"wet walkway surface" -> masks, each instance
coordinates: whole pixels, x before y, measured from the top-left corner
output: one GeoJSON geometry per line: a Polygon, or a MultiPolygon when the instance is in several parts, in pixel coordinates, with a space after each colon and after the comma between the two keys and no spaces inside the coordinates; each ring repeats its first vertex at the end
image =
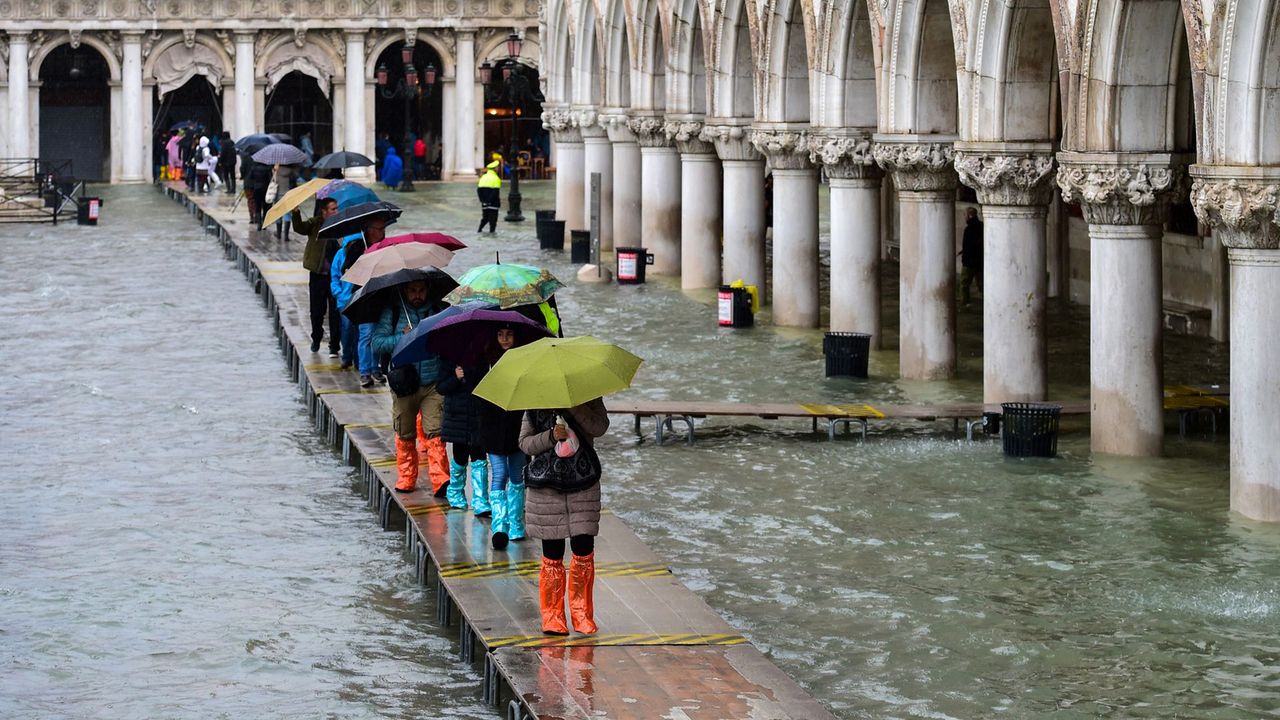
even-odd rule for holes
{"type": "MultiPolygon", "coordinates": [[[[17,449],[0,535],[5,613],[2,711],[51,716],[208,716],[285,715],[493,716],[473,698],[474,674],[450,658],[448,641],[427,624],[397,539],[380,535],[342,480],[346,472],[314,436],[272,345],[270,326],[241,280],[187,215],[149,188],[112,189],[103,227],[23,230],[4,266],[7,377],[16,391],[4,398],[4,446],[17,449]],[[146,231],[126,230],[125,212],[147,216],[146,231]]],[[[936,426],[908,425],[865,444],[816,442],[806,424],[710,423],[694,448],[636,443],[626,422],[617,422],[600,447],[607,468],[606,501],[698,594],[841,717],[1095,717],[1261,717],[1280,707],[1280,650],[1273,631],[1280,616],[1280,533],[1227,514],[1225,442],[1170,440],[1170,457],[1153,462],[1089,458],[1086,435],[1067,434],[1058,461],[1009,462],[992,443],[959,444],[936,426]]],[[[978,379],[965,367],[960,382],[932,385],[822,380],[819,333],[717,330],[704,294],[687,296],[661,281],[639,288],[576,286],[561,292],[567,328],[619,342],[647,358],[632,397],[762,401],[973,400],[978,379]]],[[[472,222],[473,190],[464,186],[424,186],[400,226],[461,228],[472,222]]],[[[473,248],[458,256],[456,270],[501,250],[504,259],[543,262],[568,280],[568,260],[538,253],[530,225],[513,234],[504,227],[495,240],[459,233],[473,248]]],[[[1222,367],[1221,352],[1169,358],[1168,382],[1205,382],[1222,367]]],[[[1080,352],[1050,358],[1055,390],[1077,397],[1080,352]]],[[[1065,348],[1082,346],[1077,312],[1059,333],[1065,348]]],[[[874,356],[872,375],[891,376],[896,356],[874,356]]],[[[528,189],[529,215],[549,194],[545,186],[528,189]]],[[[972,355],[972,334],[962,323],[962,355],[972,355]]]]}

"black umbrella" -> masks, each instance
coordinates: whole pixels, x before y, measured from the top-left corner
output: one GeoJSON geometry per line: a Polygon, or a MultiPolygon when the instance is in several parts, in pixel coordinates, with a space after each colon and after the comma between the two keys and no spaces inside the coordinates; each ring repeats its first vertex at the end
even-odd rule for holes
{"type": "Polygon", "coordinates": [[[358,324],[377,322],[389,303],[397,300],[400,287],[413,281],[426,281],[428,285],[428,301],[437,302],[458,286],[458,282],[443,271],[431,266],[426,267],[406,269],[373,278],[363,287],[354,294],[346,307],[342,312],[350,320],[358,324]]]}
{"type": "Polygon", "coordinates": [[[193,129],[201,127],[200,123],[194,120],[183,120],[170,127],[170,131],[178,130],[193,129]]]}
{"type": "Polygon", "coordinates": [[[260,133],[254,133],[246,136],[236,141],[235,146],[237,151],[243,154],[251,154],[268,145],[282,142],[275,137],[271,135],[260,133]]]}
{"type": "Polygon", "coordinates": [[[385,201],[360,203],[339,211],[324,222],[319,231],[319,238],[342,237],[363,231],[369,220],[378,217],[384,217],[387,225],[393,224],[403,211],[397,206],[385,201]]]}
{"type": "Polygon", "coordinates": [[[315,161],[313,168],[323,170],[342,169],[352,167],[373,166],[375,161],[361,154],[343,150],[326,155],[315,161]]]}

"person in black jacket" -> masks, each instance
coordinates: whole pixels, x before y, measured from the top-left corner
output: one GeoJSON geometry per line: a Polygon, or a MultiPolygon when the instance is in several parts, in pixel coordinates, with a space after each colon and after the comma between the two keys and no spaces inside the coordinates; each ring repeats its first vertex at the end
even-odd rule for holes
{"type": "Polygon", "coordinates": [[[983,239],[984,232],[983,225],[975,208],[969,208],[967,212],[966,226],[963,233],[962,248],[959,254],[961,258],[962,272],[960,282],[960,299],[964,306],[969,307],[971,300],[970,287],[976,279],[979,293],[983,291],[983,239]]]}
{"type": "Polygon", "coordinates": [[[236,195],[236,177],[237,153],[235,149],[234,142],[228,131],[222,131],[220,142],[221,150],[218,156],[217,173],[225,184],[227,195],[236,195]]]}
{"type": "Polygon", "coordinates": [[[471,506],[477,518],[490,516],[488,463],[485,453],[479,449],[478,400],[472,393],[488,369],[483,366],[464,366],[445,363],[441,368],[436,390],[444,396],[441,438],[452,445],[452,455],[450,459],[450,479],[446,495],[451,507],[466,509],[465,482],[469,470],[472,491],[471,506]]]}
{"type": "MultiPolygon", "coordinates": [[[[479,423],[479,448],[486,453],[492,471],[489,488],[489,499],[492,510],[491,543],[494,550],[504,550],[509,541],[520,541],[526,538],[524,516],[525,494],[523,471],[527,458],[519,447],[519,438],[524,411],[507,411],[481,398],[476,398],[479,423]]],[[[490,368],[500,359],[502,354],[516,345],[517,340],[513,327],[507,326],[497,329],[495,343],[489,354],[490,368]]]]}

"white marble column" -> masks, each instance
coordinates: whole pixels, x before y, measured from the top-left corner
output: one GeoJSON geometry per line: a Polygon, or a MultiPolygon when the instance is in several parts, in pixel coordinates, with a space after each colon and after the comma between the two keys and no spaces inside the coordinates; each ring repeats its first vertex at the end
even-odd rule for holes
{"type": "Polygon", "coordinates": [[[613,148],[605,127],[600,124],[598,115],[593,109],[577,110],[577,122],[583,137],[584,151],[583,196],[584,220],[584,229],[590,228],[591,189],[591,173],[599,173],[601,177],[600,222],[600,247],[602,252],[613,249],[613,148]]]}
{"type": "Polygon", "coordinates": [[[817,327],[820,319],[818,230],[818,171],[811,163],[809,155],[809,138],[806,132],[780,129],[755,129],[750,137],[755,148],[767,157],[773,173],[773,232],[772,317],[774,325],[800,327],[817,327]]]}
{"type": "Polygon", "coordinates": [[[474,179],[476,175],[478,156],[476,142],[478,109],[476,103],[476,75],[475,30],[459,29],[456,34],[457,59],[455,64],[456,84],[454,96],[455,102],[455,112],[457,175],[461,180],[474,179]]]}
{"type": "Polygon", "coordinates": [[[1182,170],[1173,168],[1173,157],[1167,154],[1103,153],[1096,154],[1059,152],[1057,181],[1066,201],[1081,204],[1090,236],[1090,311],[1091,445],[1094,452],[1134,456],[1160,456],[1163,442],[1162,267],[1163,226],[1168,214],[1168,204],[1180,191],[1182,170]]]}
{"type": "Polygon", "coordinates": [[[19,158],[27,158],[32,156],[30,142],[29,83],[28,53],[30,48],[28,32],[8,29],[9,52],[8,75],[8,117],[10,133],[8,148],[10,157],[19,158]]]}
{"type": "Polygon", "coordinates": [[[232,133],[234,140],[258,131],[255,121],[256,112],[255,91],[254,44],[256,35],[256,31],[238,31],[234,33],[235,53],[234,80],[235,106],[235,115],[232,133]]]}
{"type": "Polygon", "coordinates": [[[602,237],[601,250],[606,251],[618,247],[641,247],[641,157],[639,145],[630,129],[628,116],[618,111],[600,116],[600,122],[606,127],[612,146],[613,185],[612,190],[612,236],[609,246],[605,245],[602,237]]]}
{"type": "MultiPolygon", "coordinates": [[[[366,153],[368,145],[366,122],[365,89],[366,84],[365,65],[365,35],[363,30],[346,32],[346,78],[344,119],[345,135],[345,149],[352,152],[366,153]]],[[[374,174],[371,167],[348,168],[344,175],[352,179],[370,179],[374,174]]]]}
{"type": "Polygon", "coordinates": [[[675,143],[681,159],[681,286],[685,289],[711,288],[720,285],[721,267],[721,187],[720,163],[712,143],[701,138],[703,123],[698,120],[685,119],[666,123],[666,131],[675,143]]]}
{"type": "Polygon", "coordinates": [[[641,232],[642,244],[654,257],[653,273],[664,275],[679,275],[681,259],[680,238],[681,170],[679,154],[664,131],[664,118],[654,115],[639,115],[631,118],[631,128],[641,148],[642,180],[642,225],[641,232]]]}
{"type": "Polygon", "coordinates": [[[714,142],[717,155],[721,161],[723,183],[722,204],[723,259],[721,281],[727,285],[739,280],[757,287],[761,301],[765,299],[767,288],[765,230],[766,225],[764,184],[765,176],[765,160],[750,142],[750,127],[742,123],[728,125],[709,120],[702,133],[703,137],[714,142]]]}
{"type": "Polygon", "coordinates": [[[1280,523],[1280,429],[1280,383],[1276,383],[1276,358],[1280,356],[1280,240],[1280,218],[1275,211],[1280,198],[1280,167],[1193,165],[1191,171],[1194,181],[1190,198],[1200,220],[1213,228],[1213,235],[1227,247],[1230,270],[1230,506],[1233,511],[1255,520],[1280,523]]]}
{"type": "Polygon", "coordinates": [[[830,330],[837,332],[857,332],[871,335],[870,348],[880,350],[882,333],[880,266],[880,240],[881,172],[872,155],[872,145],[869,133],[850,130],[825,130],[812,144],[811,160],[822,165],[830,186],[830,330]]]}
{"type": "Polygon", "coordinates": [[[877,163],[892,175],[899,201],[900,237],[900,374],[904,379],[923,380],[947,379],[954,376],[956,368],[955,319],[956,248],[954,206],[957,181],[952,164],[951,142],[930,140],[930,136],[900,136],[877,136],[873,152],[877,163]]]}
{"type": "Polygon", "coordinates": [[[566,241],[570,230],[587,229],[584,223],[584,146],[574,113],[563,107],[558,107],[548,104],[545,108],[542,117],[544,128],[550,131],[554,143],[551,161],[556,170],[556,218],[565,221],[566,241]]]}
{"type": "Polygon", "coordinates": [[[961,180],[976,191],[984,216],[984,263],[982,284],[984,403],[1044,400],[1047,395],[1045,310],[1047,299],[1046,233],[1048,208],[1052,198],[1053,157],[1051,144],[1015,143],[957,143],[955,165],[961,180]]]}
{"type": "Polygon", "coordinates": [[[122,46],[122,126],[120,135],[122,162],[120,182],[143,182],[146,178],[146,157],[144,153],[144,139],[145,125],[143,113],[141,31],[126,31],[121,34],[122,46]]]}

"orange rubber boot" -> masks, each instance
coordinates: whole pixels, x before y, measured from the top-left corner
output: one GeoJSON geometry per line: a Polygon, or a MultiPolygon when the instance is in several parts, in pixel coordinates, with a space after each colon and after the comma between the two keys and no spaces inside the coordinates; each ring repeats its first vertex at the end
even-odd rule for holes
{"type": "Polygon", "coordinates": [[[427,469],[433,495],[442,496],[446,489],[450,480],[449,465],[445,443],[440,436],[426,439],[427,469]]]}
{"type": "Polygon", "coordinates": [[[540,608],[542,619],[542,629],[545,635],[568,635],[569,631],[566,625],[565,608],[566,575],[563,560],[543,557],[539,582],[540,608]]]}
{"type": "Polygon", "coordinates": [[[419,413],[416,418],[417,436],[419,451],[424,454],[427,454],[429,450],[429,442],[423,430],[422,423],[421,414],[419,413]]]}
{"type": "Polygon", "coordinates": [[[415,490],[419,469],[419,456],[414,440],[406,440],[397,436],[395,441],[398,476],[395,488],[399,492],[411,492],[415,490]]]}
{"type": "Polygon", "coordinates": [[[593,634],[597,632],[597,626],[594,620],[593,591],[595,571],[594,554],[584,556],[573,555],[569,571],[568,582],[569,609],[573,627],[578,633],[593,634]]]}

